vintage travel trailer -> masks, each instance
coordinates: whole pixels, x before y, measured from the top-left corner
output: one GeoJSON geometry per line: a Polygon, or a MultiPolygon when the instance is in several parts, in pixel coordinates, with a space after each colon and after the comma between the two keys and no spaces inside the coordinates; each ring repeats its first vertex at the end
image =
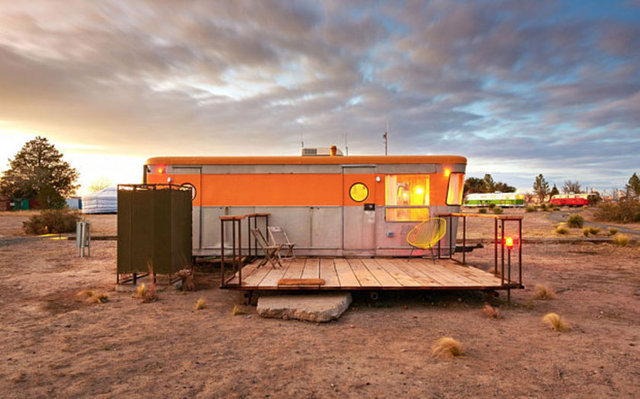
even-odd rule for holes
{"type": "MultiPolygon", "coordinates": [[[[144,168],[144,183],[164,183],[193,185],[193,254],[199,256],[220,254],[220,216],[256,213],[269,213],[269,225],[283,226],[291,241],[295,242],[296,254],[315,256],[409,256],[410,248],[406,241],[406,234],[419,222],[440,213],[459,212],[462,201],[466,158],[458,156],[340,156],[336,150],[325,156],[323,151],[315,151],[317,155],[303,156],[243,157],[151,157],[144,168]]],[[[451,226],[447,226],[448,233],[441,242],[443,254],[449,254],[449,233],[456,234],[458,222],[454,218],[451,226]]],[[[248,229],[243,229],[243,245],[249,242],[248,229]]],[[[230,237],[225,237],[225,243],[230,243],[230,237]]]]}
{"type": "Polygon", "coordinates": [[[471,207],[486,207],[492,204],[502,207],[524,207],[524,194],[516,193],[473,193],[467,195],[464,202],[464,206],[471,207]]]}

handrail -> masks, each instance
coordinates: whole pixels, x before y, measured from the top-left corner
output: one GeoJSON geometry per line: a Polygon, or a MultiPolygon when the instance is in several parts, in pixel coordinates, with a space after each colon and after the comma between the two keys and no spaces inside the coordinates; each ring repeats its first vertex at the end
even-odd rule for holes
{"type": "MultiPolygon", "coordinates": [[[[254,228],[258,228],[258,218],[264,218],[265,222],[265,234],[268,227],[268,219],[271,213],[250,213],[252,214],[230,215],[225,215],[219,216],[221,228],[220,242],[221,266],[221,287],[226,287],[228,283],[235,277],[236,272],[238,275],[238,284],[241,285],[242,279],[242,269],[243,265],[242,250],[242,220],[247,219],[249,232],[251,228],[251,223],[253,219],[254,228]],[[225,261],[225,239],[225,223],[231,222],[232,236],[232,249],[231,260],[234,272],[228,279],[225,279],[224,265],[225,261]]],[[[254,246],[255,256],[258,256],[257,243],[254,239],[254,246]]],[[[251,257],[252,249],[251,243],[249,240],[249,257],[251,257]]]]}
{"type": "MultiPolygon", "coordinates": [[[[468,217],[489,218],[494,220],[494,275],[498,275],[498,241],[500,241],[500,256],[501,270],[500,274],[501,280],[501,285],[507,288],[508,303],[510,304],[510,293],[512,285],[511,276],[511,249],[508,249],[508,265],[506,285],[505,284],[505,239],[504,235],[505,227],[505,222],[510,221],[518,222],[518,236],[516,240],[518,248],[518,287],[522,288],[522,245],[523,241],[522,232],[522,224],[523,216],[515,215],[489,215],[458,213],[442,213],[435,216],[449,218],[449,247],[450,245],[449,259],[458,260],[453,258],[453,253],[455,250],[453,246],[452,221],[453,217],[462,218],[463,226],[463,235],[462,264],[466,264],[466,220],[468,217]]],[[[441,258],[439,241],[438,246],[438,258],[441,258]]]]}

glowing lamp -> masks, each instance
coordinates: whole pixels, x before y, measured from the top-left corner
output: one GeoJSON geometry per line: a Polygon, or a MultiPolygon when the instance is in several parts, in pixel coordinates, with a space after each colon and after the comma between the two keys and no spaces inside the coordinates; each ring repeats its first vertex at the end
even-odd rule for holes
{"type": "Polygon", "coordinates": [[[421,195],[424,194],[424,189],[421,187],[417,187],[415,191],[417,195],[421,195]]]}
{"type": "Polygon", "coordinates": [[[449,168],[445,168],[444,171],[444,175],[445,177],[449,177],[451,173],[451,169],[449,168]]]}
{"type": "Polygon", "coordinates": [[[157,173],[159,174],[163,174],[165,171],[163,167],[158,167],[157,169],[157,173]]]}
{"type": "Polygon", "coordinates": [[[506,245],[508,249],[512,249],[514,245],[514,241],[512,237],[505,237],[505,245],[506,245]]]}

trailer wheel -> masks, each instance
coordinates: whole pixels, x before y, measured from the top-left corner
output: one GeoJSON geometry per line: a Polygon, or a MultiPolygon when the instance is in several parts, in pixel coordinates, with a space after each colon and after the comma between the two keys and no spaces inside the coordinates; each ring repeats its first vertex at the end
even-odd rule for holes
{"type": "Polygon", "coordinates": [[[379,292],[377,291],[372,291],[369,293],[369,297],[371,301],[375,301],[374,302],[379,300],[379,292]]]}

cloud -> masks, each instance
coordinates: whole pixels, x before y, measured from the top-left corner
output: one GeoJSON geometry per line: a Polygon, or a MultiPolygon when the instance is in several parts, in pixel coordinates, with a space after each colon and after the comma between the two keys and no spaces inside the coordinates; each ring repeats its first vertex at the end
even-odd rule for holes
{"type": "Polygon", "coordinates": [[[464,155],[490,173],[506,173],[524,161],[521,180],[532,179],[540,169],[561,177],[565,170],[585,170],[582,180],[601,182],[633,174],[633,156],[640,151],[638,124],[640,87],[640,9],[627,1],[579,11],[566,2],[489,2],[411,1],[397,3],[339,2],[235,1],[231,2],[113,1],[94,3],[79,1],[67,2],[63,13],[58,5],[47,1],[4,2],[0,9],[0,119],[18,130],[39,132],[62,142],[104,147],[106,151],[141,157],[168,154],[298,154],[301,134],[309,145],[341,144],[348,132],[351,153],[381,153],[381,134],[389,120],[392,153],[454,153],[464,155]]]}

